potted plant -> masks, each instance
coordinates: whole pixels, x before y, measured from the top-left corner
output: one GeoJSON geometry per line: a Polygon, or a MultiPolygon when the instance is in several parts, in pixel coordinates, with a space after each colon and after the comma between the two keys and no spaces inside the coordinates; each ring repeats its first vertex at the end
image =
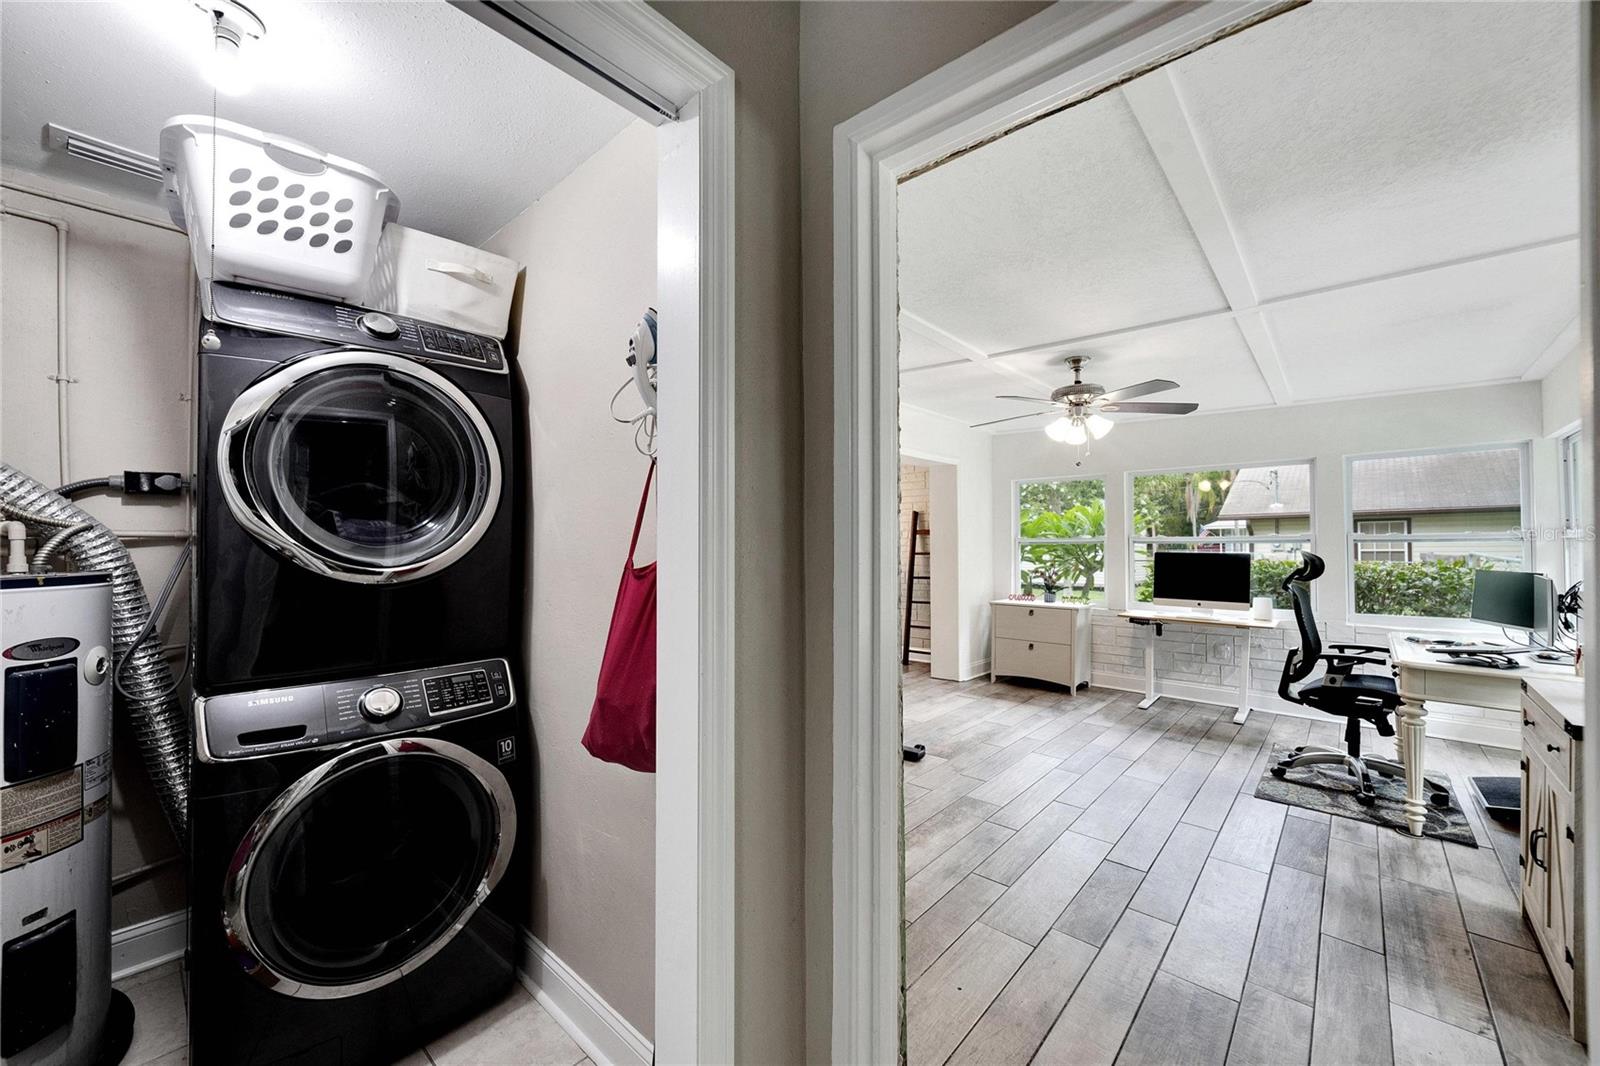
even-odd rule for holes
{"type": "Polygon", "coordinates": [[[1056,594],[1064,585],[1064,576],[1059,565],[1053,562],[1046,562],[1036,566],[1033,571],[1034,582],[1044,589],[1044,603],[1056,603],[1056,594]]]}

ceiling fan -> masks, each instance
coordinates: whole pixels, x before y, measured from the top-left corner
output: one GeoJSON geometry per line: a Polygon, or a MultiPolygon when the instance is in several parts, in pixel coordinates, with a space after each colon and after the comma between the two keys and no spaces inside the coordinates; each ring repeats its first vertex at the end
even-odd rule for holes
{"type": "MultiPolygon", "coordinates": [[[[1137,398],[1179,388],[1178,383],[1164,379],[1152,379],[1108,392],[1102,385],[1082,382],[1082,368],[1090,356],[1072,356],[1066,359],[1074,374],[1073,383],[1054,390],[1048,399],[1005,394],[995,398],[1041,404],[1059,412],[1059,416],[1045,427],[1045,432],[1054,440],[1080,446],[1091,438],[1102,439],[1115,424],[1104,415],[1119,413],[1163,414],[1181,415],[1195,411],[1199,404],[1188,402],[1130,402],[1137,398]]],[[[974,424],[973,429],[1053,413],[1043,410],[974,424]]]]}

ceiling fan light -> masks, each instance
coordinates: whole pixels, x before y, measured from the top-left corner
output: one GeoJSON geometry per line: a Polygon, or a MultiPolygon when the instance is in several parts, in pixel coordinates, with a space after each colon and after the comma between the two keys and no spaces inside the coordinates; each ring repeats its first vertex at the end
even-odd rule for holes
{"type": "Polygon", "coordinates": [[[1095,440],[1102,439],[1114,426],[1114,422],[1097,413],[1089,415],[1086,421],[1086,427],[1095,440]]]}
{"type": "Polygon", "coordinates": [[[1080,446],[1087,442],[1088,435],[1081,419],[1071,419],[1067,427],[1064,442],[1076,446],[1080,446]]]}
{"type": "Polygon", "coordinates": [[[1045,433],[1053,440],[1059,442],[1067,442],[1072,432],[1072,422],[1067,416],[1063,415],[1048,423],[1045,427],[1045,433]]]}

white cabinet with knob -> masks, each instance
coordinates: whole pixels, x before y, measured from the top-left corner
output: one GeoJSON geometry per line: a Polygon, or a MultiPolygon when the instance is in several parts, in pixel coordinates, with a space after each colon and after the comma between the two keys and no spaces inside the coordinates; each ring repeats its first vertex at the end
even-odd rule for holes
{"type": "Polygon", "coordinates": [[[991,680],[1000,677],[1022,677],[1049,681],[1076,689],[1090,682],[1092,636],[1090,606],[1083,604],[1048,603],[1006,600],[991,600],[991,680]]]}
{"type": "Polygon", "coordinates": [[[1582,851],[1585,833],[1582,814],[1583,682],[1528,679],[1523,682],[1522,714],[1521,893],[1523,911],[1570,1011],[1572,1037],[1586,1044],[1584,917],[1582,906],[1582,851]]]}

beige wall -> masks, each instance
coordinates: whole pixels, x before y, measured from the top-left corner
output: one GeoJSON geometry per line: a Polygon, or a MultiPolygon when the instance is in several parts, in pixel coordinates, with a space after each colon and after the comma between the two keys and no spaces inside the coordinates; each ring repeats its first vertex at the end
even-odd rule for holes
{"type": "Polygon", "coordinates": [[[827,1060],[830,1050],[831,956],[832,684],[832,402],[833,280],[832,139],[834,127],[1050,5],[1032,2],[849,2],[801,4],[800,33],[801,149],[804,445],[806,724],[805,826],[806,942],[806,1057],[813,1061],[827,1060]]]}
{"type": "MultiPolygon", "coordinates": [[[[486,248],[524,263],[512,333],[525,392],[528,514],[524,627],[527,639],[525,692],[535,743],[533,932],[648,1038],[654,1029],[654,776],[597,761],[582,746],[607,631],[648,462],[634,447],[632,428],[612,422],[607,412],[613,392],[630,374],[624,360],[627,338],[656,293],[656,145],[654,128],[636,122],[485,243],[486,248]]],[[[638,563],[655,558],[654,507],[641,534],[638,563]]],[[[635,412],[640,401],[631,388],[618,402],[618,411],[635,412]]]]}
{"type": "MultiPolygon", "coordinates": [[[[71,186],[8,173],[0,199],[6,207],[59,218],[67,223],[67,319],[71,385],[65,438],[70,478],[105,476],[128,469],[190,471],[191,374],[196,353],[188,240],[143,204],[117,201],[71,186]]],[[[0,275],[6,279],[0,330],[0,458],[49,485],[59,484],[62,467],[56,388],[56,230],[45,224],[6,214],[0,225],[0,275]]],[[[184,876],[176,845],[129,737],[119,720],[113,755],[112,876],[129,875],[113,894],[111,925],[119,929],[184,908],[184,876]]],[[[132,557],[153,600],[189,529],[187,500],[179,497],[139,498],[90,493],[76,502],[128,541],[132,557]]],[[[187,639],[188,599],[181,584],[166,614],[161,639],[176,667],[187,639]]]]}
{"type": "Polygon", "coordinates": [[[1045,7],[1043,3],[950,2],[694,3],[655,0],[658,9],[736,71],[737,467],[740,555],[736,561],[737,821],[737,1049],[740,1062],[824,1061],[830,1057],[831,967],[831,799],[832,275],[831,139],[833,127],[1045,7]],[[804,613],[771,608],[804,598],[804,613]]]}

